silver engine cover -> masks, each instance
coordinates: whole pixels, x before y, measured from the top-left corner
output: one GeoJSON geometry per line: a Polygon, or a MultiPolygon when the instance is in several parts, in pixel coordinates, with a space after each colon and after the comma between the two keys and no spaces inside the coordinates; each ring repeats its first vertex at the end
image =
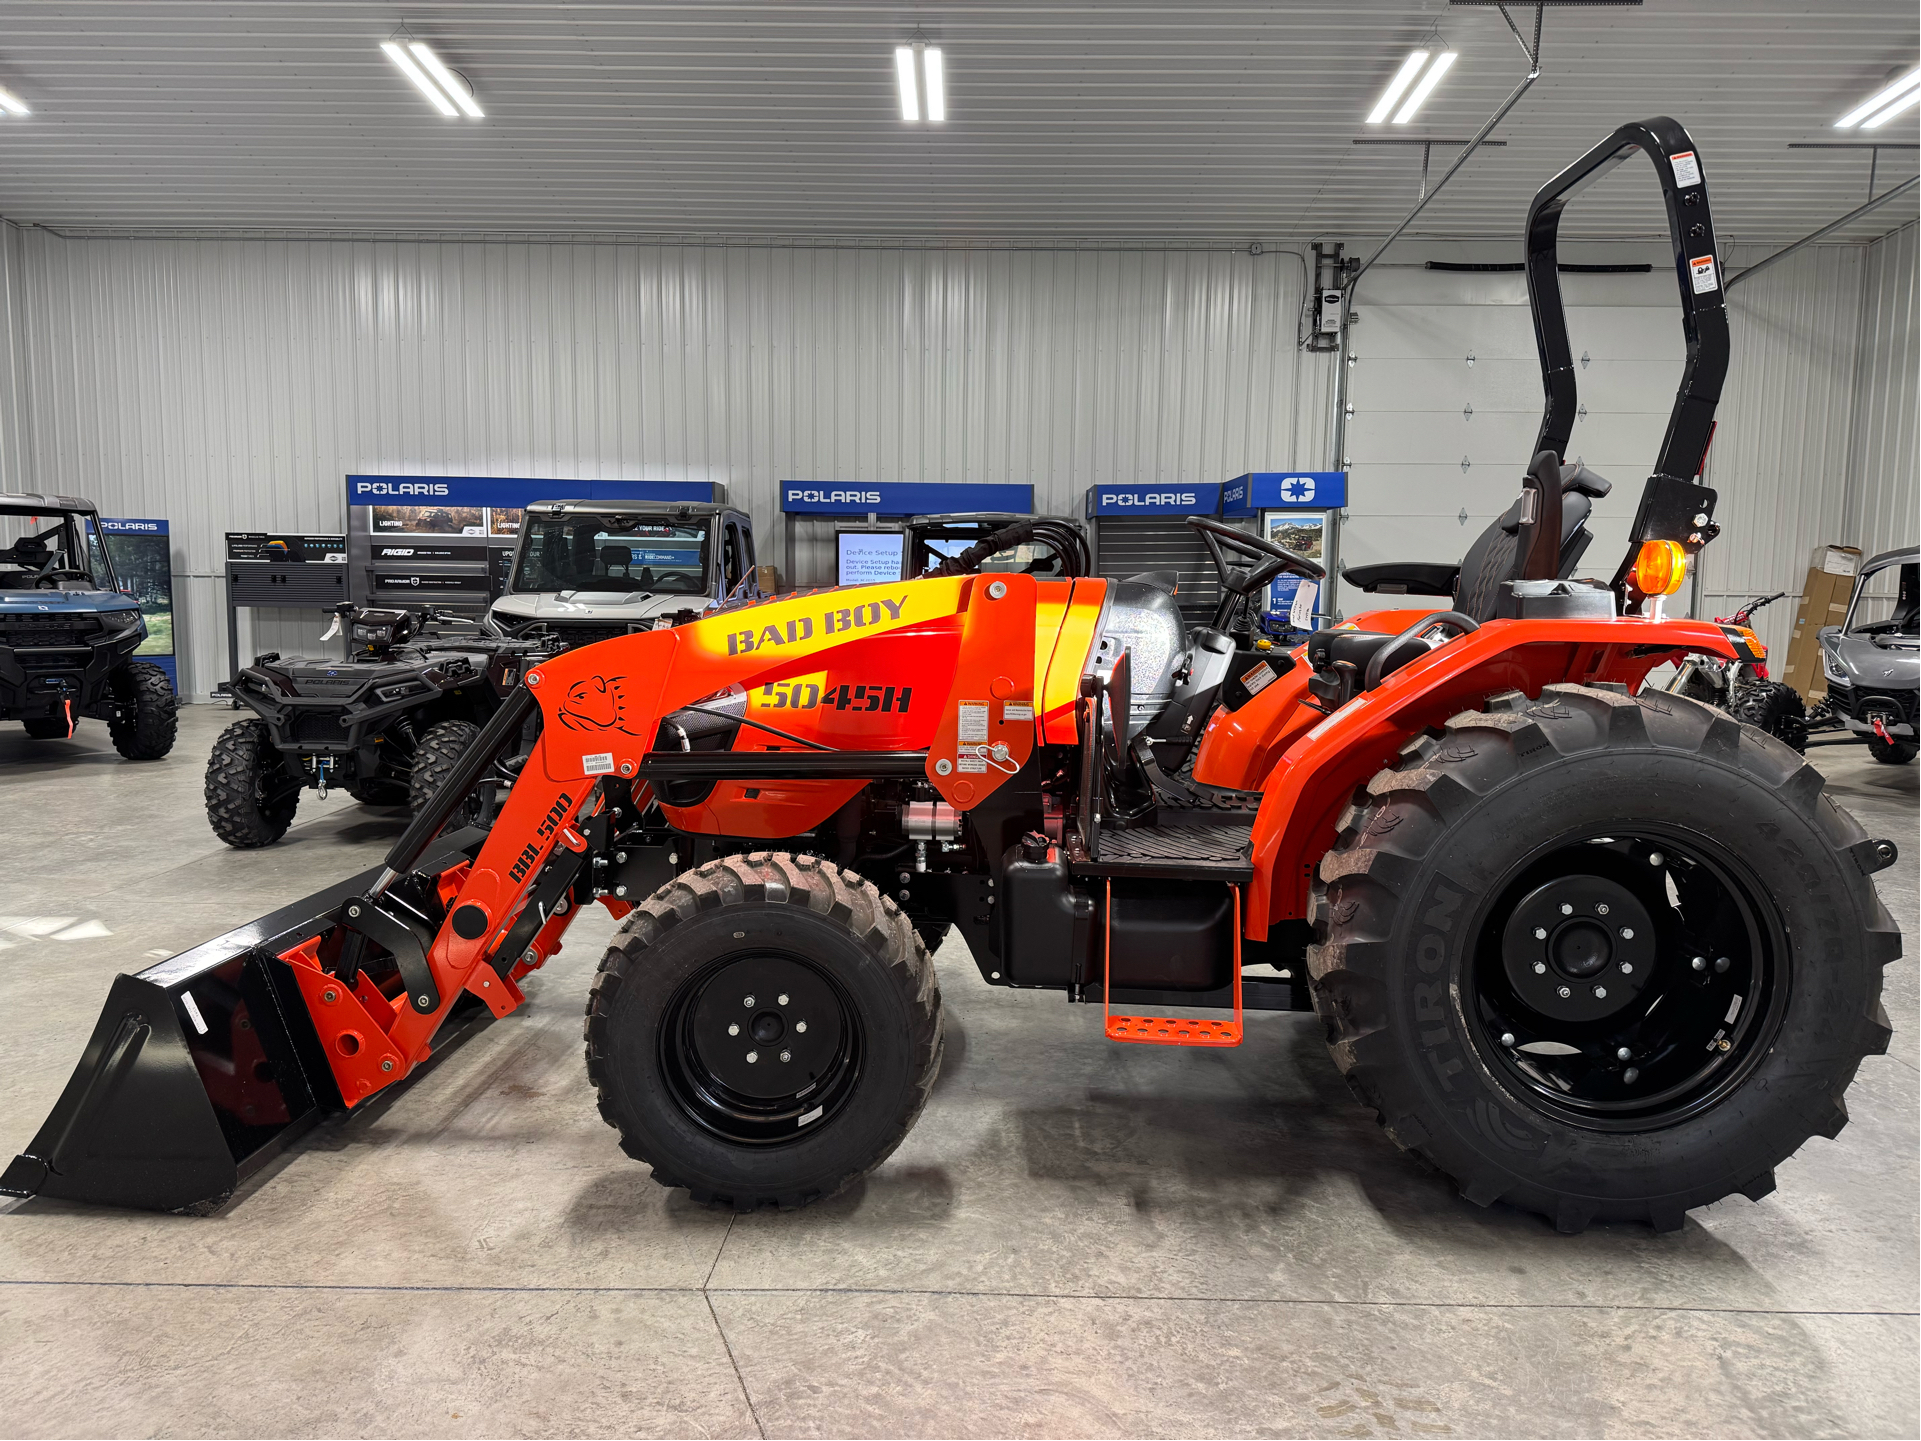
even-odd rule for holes
{"type": "Polygon", "coordinates": [[[1124,649],[1129,655],[1130,712],[1126,734],[1129,741],[1147,727],[1174,695],[1176,674],[1186,661],[1187,641],[1185,624],[1174,599],[1158,587],[1136,582],[1122,581],[1111,583],[1107,611],[1090,662],[1097,671],[1109,668],[1124,649]]]}

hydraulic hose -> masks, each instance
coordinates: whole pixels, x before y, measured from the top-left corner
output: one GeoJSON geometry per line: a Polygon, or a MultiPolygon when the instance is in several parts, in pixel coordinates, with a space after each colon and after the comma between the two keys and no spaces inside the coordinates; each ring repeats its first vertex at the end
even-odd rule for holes
{"type": "Polygon", "coordinates": [[[1048,517],[1038,517],[1021,521],[989,534],[960,554],[947,560],[928,573],[933,576],[954,576],[972,573],[987,559],[1031,540],[1042,540],[1053,546],[1062,559],[1065,578],[1078,578],[1088,575],[1092,567],[1084,536],[1071,523],[1048,517]]]}

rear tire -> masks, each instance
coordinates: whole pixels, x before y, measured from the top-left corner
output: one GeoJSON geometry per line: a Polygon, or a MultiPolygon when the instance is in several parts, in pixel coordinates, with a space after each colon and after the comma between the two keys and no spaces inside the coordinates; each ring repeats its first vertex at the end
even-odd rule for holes
{"type": "Polygon", "coordinates": [[[1900,765],[1912,762],[1918,753],[1916,742],[1884,741],[1878,736],[1871,736],[1866,742],[1873,759],[1884,764],[1900,765]]]}
{"type": "Polygon", "coordinates": [[[292,824],[303,783],[288,770],[280,753],[272,744],[270,727],[258,718],[237,722],[218,738],[210,756],[205,783],[205,800],[209,822],[216,835],[230,846],[245,849],[264,847],[278,841],[292,824]]]}
{"type": "Polygon", "coordinates": [[[27,735],[38,740],[67,739],[70,734],[68,724],[65,717],[34,717],[24,719],[22,723],[27,735]]]}
{"type": "Polygon", "coordinates": [[[113,747],[125,758],[135,760],[156,760],[170,753],[177,734],[176,697],[164,671],[152,662],[130,661],[109,678],[114,692],[115,708],[108,722],[113,747]]]}
{"type": "Polygon", "coordinates": [[[1451,1176],[1471,1202],[1505,1201],[1577,1232],[1593,1221],[1645,1221],[1662,1230],[1679,1228],[1687,1211],[1740,1191],[1756,1201],[1773,1188],[1773,1169],[1813,1134],[1835,1137],[1847,1119],[1843,1096],[1863,1056],[1884,1052],[1891,1032],[1880,1004],[1883,966],[1900,954],[1900,935],[1868,876],[1894,859],[1893,843],[1874,841],[1824,794],[1821,774],[1779,743],[1673,694],[1550,685],[1534,704],[1513,692],[1410,743],[1349,807],[1314,888],[1313,994],[1337,1065],[1395,1142],[1451,1176]]]}
{"type": "Polygon", "coordinates": [[[1728,707],[1729,713],[1744,724],[1751,725],[1780,740],[1798,753],[1805,752],[1809,732],[1805,704],[1798,692],[1782,682],[1757,681],[1737,688],[1728,707]]]}
{"type": "MultiPolygon", "coordinates": [[[[425,732],[415,752],[407,800],[411,811],[418,814],[438,791],[480,733],[479,727],[463,720],[447,720],[436,724],[425,732]]],[[[443,829],[449,830],[478,823],[480,806],[478,795],[470,795],[443,829]]]]}
{"type": "Polygon", "coordinates": [[[880,1164],[898,1146],[923,1108],[939,1067],[942,1045],[941,999],[929,959],[905,914],[870,883],[813,856],[763,852],[720,859],[683,874],[640,903],[618,932],[590,992],[585,1023],[587,1069],[604,1119],[618,1131],[626,1154],[651,1166],[657,1183],[686,1189],[702,1204],[748,1211],[769,1205],[789,1210],[834,1195],[880,1164]]]}

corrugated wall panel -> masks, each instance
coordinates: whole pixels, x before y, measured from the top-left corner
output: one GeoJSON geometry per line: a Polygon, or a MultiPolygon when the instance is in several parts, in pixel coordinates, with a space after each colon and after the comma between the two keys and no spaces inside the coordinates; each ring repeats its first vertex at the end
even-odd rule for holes
{"type": "Polygon", "coordinates": [[[1846,529],[1869,554],[1916,542],[1921,526],[1921,476],[1917,475],[1917,395],[1921,388],[1921,328],[1917,323],[1917,227],[1912,223],[1868,246],[1850,468],[1852,483],[1846,529]]]}
{"type": "MultiPolygon", "coordinates": [[[[185,683],[204,694],[225,672],[221,535],[233,529],[334,530],[345,524],[343,475],[363,471],[724,481],[755,516],[762,558],[780,558],[779,479],[1031,481],[1039,509],[1078,514],[1086,487],[1101,481],[1215,481],[1255,468],[1323,462],[1326,360],[1293,349],[1304,269],[1296,255],[1167,250],[814,248],[382,241],[77,239],[8,230],[25,373],[23,419],[0,434],[31,437],[31,464],[6,462],[22,483],[90,495],[107,511],[167,516],[175,525],[185,683]]],[[[243,649],[310,646],[319,623],[263,614],[243,619],[243,649]]],[[[802,553],[801,579],[819,578],[831,563],[824,545],[802,553]]]]}

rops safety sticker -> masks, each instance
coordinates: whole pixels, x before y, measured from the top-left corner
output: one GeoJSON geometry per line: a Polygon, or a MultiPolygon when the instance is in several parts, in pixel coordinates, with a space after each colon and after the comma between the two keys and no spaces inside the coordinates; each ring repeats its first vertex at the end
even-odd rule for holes
{"type": "Polygon", "coordinates": [[[985,742],[989,740],[989,706],[984,702],[962,702],[958,706],[958,742],[985,742]]]}
{"type": "Polygon", "coordinates": [[[584,755],[582,761],[584,774],[588,776],[611,774],[616,770],[612,753],[596,753],[584,755]]]}
{"type": "Polygon", "coordinates": [[[1719,289],[1715,259],[1711,254],[1689,260],[1689,264],[1692,277],[1693,293],[1700,294],[1719,289]]]}
{"type": "Polygon", "coordinates": [[[1675,154],[1669,158],[1677,187],[1685,188],[1701,184],[1701,171],[1696,154],[1691,151],[1675,154]]]}

